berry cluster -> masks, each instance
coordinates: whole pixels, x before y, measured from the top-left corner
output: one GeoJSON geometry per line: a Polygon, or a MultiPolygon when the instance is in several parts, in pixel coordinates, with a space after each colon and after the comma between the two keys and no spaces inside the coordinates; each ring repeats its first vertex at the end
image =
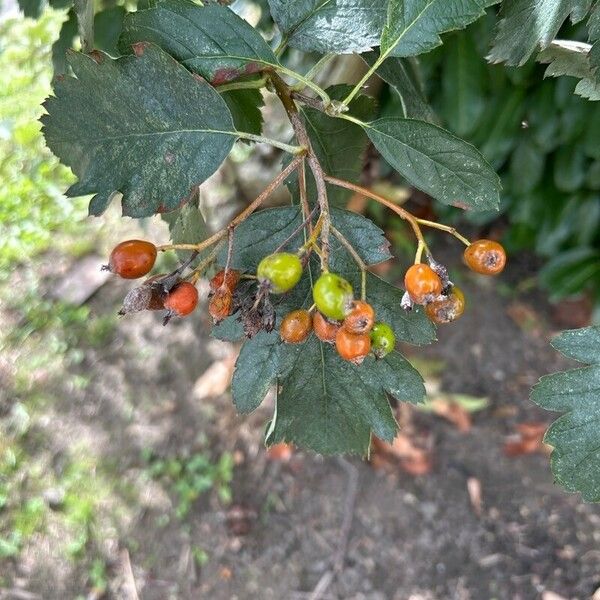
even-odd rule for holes
{"type": "MultiPolygon", "coordinates": [[[[313,306],[308,309],[296,309],[283,317],[279,330],[281,339],[286,343],[297,344],[305,342],[313,330],[319,341],[335,345],[340,358],[359,365],[370,352],[377,358],[382,358],[395,348],[395,335],[388,323],[376,322],[375,310],[365,299],[365,288],[361,299],[355,299],[352,285],[338,274],[324,270],[313,285],[313,306]]],[[[238,312],[247,336],[251,337],[261,330],[271,331],[275,324],[275,310],[269,295],[285,294],[297,285],[303,274],[306,251],[303,246],[298,253],[276,252],[263,258],[258,266],[256,275],[245,275],[228,267],[217,272],[210,281],[208,310],[215,324],[238,312]]],[[[450,323],[462,315],[465,308],[464,292],[449,281],[447,269],[427,253],[427,264],[417,261],[407,271],[404,278],[405,292],[401,305],[404,310],[411,310],[414,304],[423,305],[428,318],[438,324],[450,323]]],[[[119,314],[123,315],[144,310],[165,310],[164,325],[173,317],[184,317],[195,311],[199,298],[196,283],[202,269],[196,269],[186,279],[182,275],[196,257],[196,253],[172,273],[153,275],[128,293],[119,314]]],[[[142,278],[151,271],[155,263],[158,249],[153,243],[141,240],[127,240],[115,247],[105,268],[126,279],[142,278]]],[[[501,245],[491,240],[479,240],[468,245],[464,252],[464,260],[469,268],[480,274],[496,275],[502,271],[506,263],[506,254],[501,245]]]]}
{"type": "MultiPolygon", "coordinates": [[[[326,343],[334,344],[340,357],[355,364],[360,364],[371,351],[378,358],[382,358],[395,347],[395,336],[389,324],[375,322],[375,312],[372,306],[363,300],[355,300],[351,284],[339,275],[329,272],[323,272],[313,286],[313,296],[314,304],[309,310],[299,309],[288,313],[282,320],[279,331],[283,342],[295,344],[305,342],[313,330],[318,339],[326,343]]],[[[278,273],[273,272],[274,279],[267,279],[270,285],[277,286],[278,273]]]]}

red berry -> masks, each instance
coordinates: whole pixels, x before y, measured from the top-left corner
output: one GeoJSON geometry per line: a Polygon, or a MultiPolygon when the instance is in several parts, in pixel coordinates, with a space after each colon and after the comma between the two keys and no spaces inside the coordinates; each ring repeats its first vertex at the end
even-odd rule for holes
{"type": "Polygon", "coordinates": [[[164,306],[172,314],[181,317],[189,315],[196,307],[198,303],[198,292],[195,286],[191,282],[183,281],[173,287],[168,294],[164,302],[164,306]]]}
{"type": "Polygon", "coordinates": [[[232,292],[234,291],[239,281],[241,274],[240,272],[235,270],[229,269],[226,275],[224,269],[216,273],[210,281],[210,289],[214,291],[223,286],[227,288],[232,292]]]}
{"type": "Polygon", "coordinates": [[[284,318],[280,326],[280,334],[281,338],[284,342],[294,344],[304,342],[309,335],[312,328],[312,321],[310,313],[306,310],[301,310],[290,311],[284,318]]]}
{"type": "Polygon", "coordinates": [[[212,317],[214,322],[217,323],[230,316],[232,310],[233,298],[232,292],[228,288],[223,286],[216,289],[211,298],[208,307],[209,313],[212,317]]]}
{"type": "Polygon", "coordinates": [[[438,274],[426,264],[419,263],[411,266],[406,273],[404,278],[405,288],[415,304],[426,304],[436,299],[442,293],[442,282],[438,274]]]}
{"type": "Polygon", "coordinates": [[[139,240],[129,240],[120,243],[112,250],[109,260],[108,270],[126,279],[135,279],[146,275],[153,268],[157,255],[157,250],[155,245],[150,242],[139,240]]]}
{"type": "Polygon", "coordinates": [[[425,307],[425,311],[430,320],[437,324],[444,324],[449,323],[459,318],[463,314],[465,307],[465,298],[461,289],[456,286],[454,286],[449,293],[448,296],[430,303],[425,307]]]}
{"type": "Polygon", "coordinates": [[[492,240],[482,239],[472,243],[464,250],[464,259],[468,267],[475,272],[486,275],[496,275],[502,272],[505,266],[507,260],[505,251],[501,244],[492,240]]]}
{"type": "Polygon", "coordinates": [[[325,317],[319,312],[315,311],[313,318],[313,329],[318,339],[324,342],[332,344],[335,343],[337,333],[341,326],[339,322],[330,320],[325,317]]]}
{"type": "Polygon", "coordinates": [[[344,320],[343,326],[348,332],[356,334],[361,334],[370,332],[375,322],[375,312],[372,306],[366,302],[361,300],[353,302],[351,310],[344,320]]]}
{"type": "Polygon", "coordinates": [[[371,348],[371,339],[369,334],[354,334],[349,332],[342,326],[338,331],[336,337],[336,348],[341,358],[359,365],[369,353],[371,348]]]}

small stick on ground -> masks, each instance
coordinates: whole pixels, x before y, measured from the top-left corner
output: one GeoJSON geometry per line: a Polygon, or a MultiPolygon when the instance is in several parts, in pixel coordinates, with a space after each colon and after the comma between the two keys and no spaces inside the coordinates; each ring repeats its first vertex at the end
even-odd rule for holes
{"type": "Polygon", "coordinates": [[[134,575],[133,573],[128,550],[126,548],[121,551],[120,555],[127,596],[126,596],[128,600],[140,600],[137,591],[134,575]]]}
{"type": "Polygon", "coordinates": [[[314,589],[312,593],[308,596],[308,600],[323,600],[327,591],[334,580],[342,571],[344,566],[354,514],[354,512],[358,490],[358,480],[359,476],[357,468],[344,458],[338,456],[337,461],[344,469],[348,476],[348,482],[345,505],[344,506],[344,515],[340,531],[340,537],[338,546],[332,558],[331,568],[323,574],[314,589]]]}

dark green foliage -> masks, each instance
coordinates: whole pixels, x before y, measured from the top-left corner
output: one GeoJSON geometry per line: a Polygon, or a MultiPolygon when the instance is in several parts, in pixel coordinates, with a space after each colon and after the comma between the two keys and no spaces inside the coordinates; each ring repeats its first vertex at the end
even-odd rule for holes
{"type": "Polygon", "coordinates": [[[44,103],[49,115],[42,117],[47,144],[64,163],[72,167],[80,180],[66,192],[71,196],[95,193],[90,204],[90,213],[97,215],[103,212],[117,192],[123,193],[123,214],[138,217],[151,215],[161,209],[174,209],[185,199],[194,185],[198,185],[213,173],[230,151],[236,135],[227,105],[212,87],[197,80],[171,57],[155,46],[147,45],[139,55],[113,60],[104,55],[99,61],[74,52],[70,54],[69,63],[77,79],[68,77],[55,83],[55,95],[44,103]],[[86,111],[73,112],[72,106],[89,107],[86,111]]]}
{"type": "Polygon", "coordinates": [[[585,500],[600,502],[600,326],[564,332],[553,341],[553,346],[564,355],[590,366],[579,368],[542,377],[532,391],[531,398],[535,403],[546,409],[565,413],[552,424],[545,436],[545,441],[554,448],[552,455],[552,468],[556,480],[568,490],[580,492],[585,500]]]}

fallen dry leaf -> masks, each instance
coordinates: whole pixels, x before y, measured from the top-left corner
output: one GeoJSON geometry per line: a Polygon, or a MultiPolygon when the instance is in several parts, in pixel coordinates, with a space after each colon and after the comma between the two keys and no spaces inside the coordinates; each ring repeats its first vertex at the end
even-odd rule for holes
{"type": "Polygon", "coordinates": [[[414,476],[428,474],[432,468],[431,443],[421,445],[426,445],[428,449],[418,446],[412,438],[404,433],[399,433],[391,444],[376,437],[372,438],[372,450],[370,458],[370,462],[373,467],[377,469],[384,469],[393,470],[396,466],[405,472],[414,476]]]}
{"type": "Polygon", "coordinates": [[[452,423],[460,431],[464,433],[470,431],[472,423],[470,414],[466,409],[456,402],[451,399],[440,398],[434,400],[430,403],[434,413],[452,423]]]}
{"type": "Polygon", "coordinates": [[[193,390],[193,397],[197,400],[202,400],[218,396],[225,393],[229,387],[235,364],[236,355],[232,352],[223,358],[212,363],[200,377],[196,380],[193,390]]]}
{"type": "Polygon", "coordinates": [[[551,450],[549,446],[543,443],[543,438],[547,427],[546,423],[531,422],[527,423],[520,423],[515,426],[517,433],[507,439],[504,445],[504,452],[507,456],[512,457],[528,454],[537,453],[549,454],[551,450]]]}

